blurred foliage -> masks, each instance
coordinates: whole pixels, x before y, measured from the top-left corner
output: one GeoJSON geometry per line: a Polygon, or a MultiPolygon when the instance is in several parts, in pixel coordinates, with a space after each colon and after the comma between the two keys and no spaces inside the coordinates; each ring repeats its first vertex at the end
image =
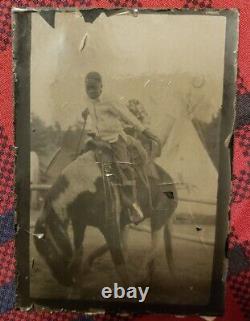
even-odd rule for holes
{"type": "Polygon", "coordinates": [[[53,153],[56,149],[60,147],[63,134],[63,131],[59,123],[57,122],[53,125],[48,125],[40,118],[36,115],[32,114],[31,117],[31,150],[37,153],[39,157],[46,157],[53,153]]]}

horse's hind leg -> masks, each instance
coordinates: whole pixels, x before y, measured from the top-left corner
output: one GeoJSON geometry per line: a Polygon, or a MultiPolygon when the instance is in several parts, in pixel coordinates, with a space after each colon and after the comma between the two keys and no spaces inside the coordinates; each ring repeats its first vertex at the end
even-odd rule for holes
{"type": "Polygon", "coordinates": [[[172,246],[171,227],[171,219],[168,219],[164,227],[164,238],[165,254],[168,266],[171,274],[174,275],[174,269],[173,250],[172,246]]]}
{"type": "Polygon", "coordinates": [[[160,247],[162,239],[162,237],[163,227],[161,227],[155,228],[151,222],[151,248],[150,253],[147,259],[146,271],[147,281],[148,279],[149,283],[152,283],[156,265],[156,259],[160,251],[160,247]]]}
{"type": "Polygon", "coordinates": [[[113,263],[114,263],[116,271],[120,279],[126,288],[129,284],[129,278],[125,260],[121,238],[118,228],[114,228],[110,227],[111,228],[106,228],[102,231],[107,243],[110,250],[111,255],[113,263]]]}

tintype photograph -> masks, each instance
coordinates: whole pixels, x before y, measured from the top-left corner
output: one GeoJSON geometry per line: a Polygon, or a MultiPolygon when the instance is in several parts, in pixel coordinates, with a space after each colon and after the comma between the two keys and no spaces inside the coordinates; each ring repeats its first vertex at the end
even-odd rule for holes
{"type": "Polygon", "coordinates": [[[127,311],[142,311],[220,314],[223,310],[224,286],[226,269],[225,250],[230,189],[230,135],[233,129],[237,43],[237,12],[228,10],[177,11],[124,9],[112,10],[17,10],[13,10],[16,144],[18,148],[16,168],[17,178],[17,218],[18,304],[23,307],[33,303],[58,308],[73,308],[87,311],[94,308],[127,311]]]}

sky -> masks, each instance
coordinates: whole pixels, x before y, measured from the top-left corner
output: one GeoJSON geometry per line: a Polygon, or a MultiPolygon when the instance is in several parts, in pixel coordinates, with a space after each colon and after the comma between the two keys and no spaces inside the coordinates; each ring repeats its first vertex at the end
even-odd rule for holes
{"type": "Polygon", "coordinates": [[[127,16],[114,16],[107,18],[105,14],[101,14],[93,24],[86,23],[79,12],[71,13],[56,13],[55,29],[51,28],[37,13],[33,13],[32,26],[31,83],[31,110],[49,123],[59,121],[64,128],[75,122],[85,107],[86,99],[84,88],[84,77],[90,70],[97,70],[102,74],[104,85],[103,96],[109,99],[120,99],[139,98],[148,110],[153,109],[155,115],[155,108],[162,109],[162,102],[167,106],[169,113],[176,117],[185,104],[186,97],[190,94],[190,89],[195,92],[192,99],[204,101],[203,105],[210,105],[206,115],[201,117],[209,121],[212,115],[220,108],[222,96],[222,87],[224,60],[225,28],[225,17],[158,14],[141,14],[137,17],[127,16]],[[192,82],[195,77],[201,77],[205,79],[205,85],[199,91],[192,86],[192,82]],[[82,39],[87,35],[85,48],[81,52],[79,49],[82,39]]]}

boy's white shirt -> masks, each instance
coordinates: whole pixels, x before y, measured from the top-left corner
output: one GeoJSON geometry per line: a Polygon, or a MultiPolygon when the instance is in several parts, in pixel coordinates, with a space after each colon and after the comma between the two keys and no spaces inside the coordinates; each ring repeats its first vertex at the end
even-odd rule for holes
{"type": "Polygon", "coordinates": [[[87,117],[85,129],[90,133],[94,133],[102,139],[111,143],[116,142],[120,134],[126,141],[126,134],[123,129],[123,122],[127,122],[141,132],[145,130],[144,125],[129,111],[126,106],[116,102],[108,102],[97,100],[93,100],[89,99],[87,108],[89,112],[90,117],[87,117]]]}

